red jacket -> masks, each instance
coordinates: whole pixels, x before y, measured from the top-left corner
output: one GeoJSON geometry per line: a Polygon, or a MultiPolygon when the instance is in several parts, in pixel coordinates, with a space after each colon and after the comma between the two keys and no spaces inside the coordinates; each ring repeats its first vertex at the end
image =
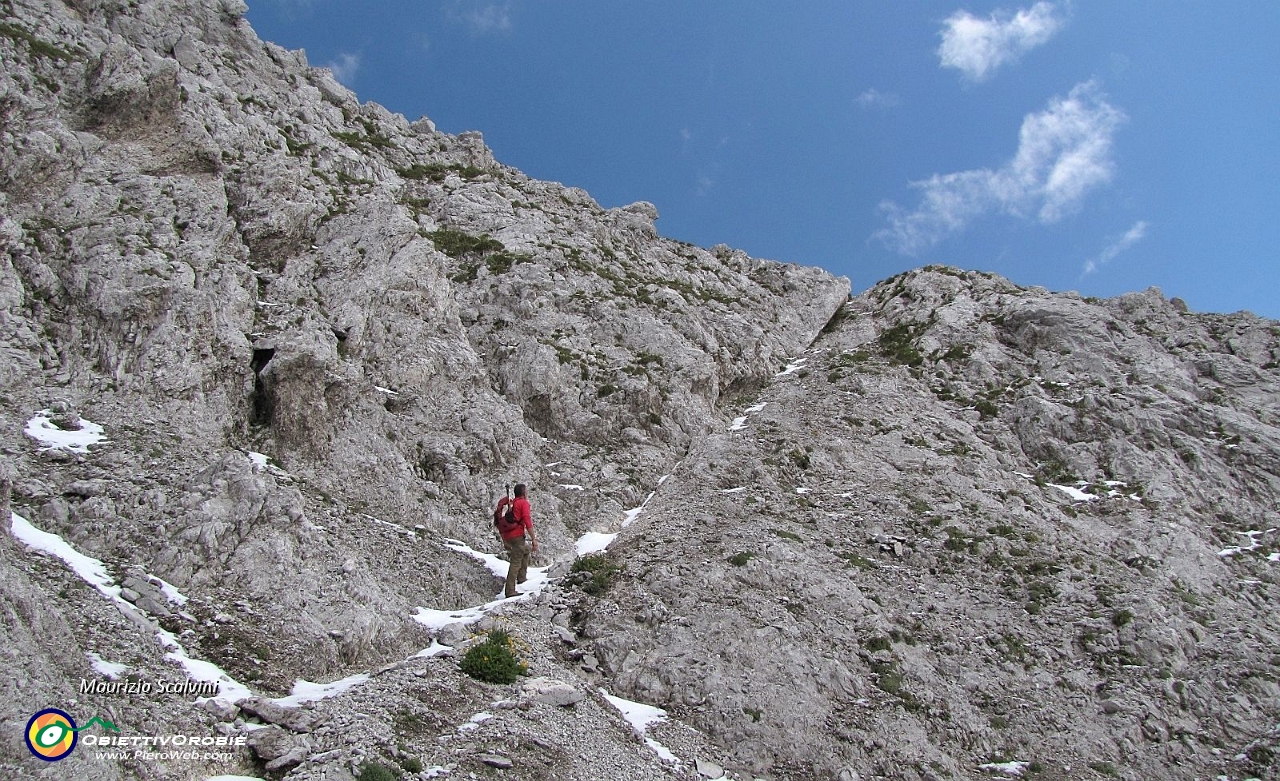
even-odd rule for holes
{"type": "MultiPolygon", "coordinates": [[[[526,530],[533,532],[533,525],[530,505],[527,499],[523,497],[519,497],[511,501],[513,516],[518,523],[506,533],[501,535],[503,540],[518,539],[524,537],[526,530]]],[[[498,503],[499,510],[507,505],[508,499],[504,496],[498,503]]]]}

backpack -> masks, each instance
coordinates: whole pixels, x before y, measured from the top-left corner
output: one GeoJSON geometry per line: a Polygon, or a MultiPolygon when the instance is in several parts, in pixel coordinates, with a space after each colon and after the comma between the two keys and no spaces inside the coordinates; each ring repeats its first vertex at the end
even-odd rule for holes
{"type": "Polygon", "coordinates": [[[514,503],[509,497],[504,496],[498,503],[493,514],[494,524],[500,535],[505,536],[515,531],[520,525],[513,513],[514,503]]]}

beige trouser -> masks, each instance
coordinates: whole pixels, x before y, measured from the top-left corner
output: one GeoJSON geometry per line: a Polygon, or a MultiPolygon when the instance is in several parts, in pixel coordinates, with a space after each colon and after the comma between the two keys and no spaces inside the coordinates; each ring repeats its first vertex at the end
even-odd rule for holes
{"type": "Polygon", "coordinates": [[[522,537],[503,541],[504,546],[508,554],[509,566],[505,584],[505,596],[509,597],[517,595],[516,583],[525,581],[527,577],[527,571],[531,557],[531,550],[527,541],[522,537]]]}

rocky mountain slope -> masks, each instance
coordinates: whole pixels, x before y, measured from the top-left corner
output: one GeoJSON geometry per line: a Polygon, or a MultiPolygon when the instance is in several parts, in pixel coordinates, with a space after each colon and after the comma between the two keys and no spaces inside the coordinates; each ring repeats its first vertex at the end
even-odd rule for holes
{"type": "Polygon", "coordinates": [[[0,535],[3,653],[0,765],[10,777],[205,779],[217,771],[287,779],[340,779],[380,761],[411,777],[652,778],[974,778],[1016,772],[1042,777],[1274,777],[1278,719],[1276,594],[1280,326],[1254,317],[1193,314],[1153,292],[1091,302],[941,268],[908,273],[849,301],[847,282],[820,271],[661,238],[649,203],[604,210],[582,191],[532,179],[496,161],[476,132],[454,137],[364,103],[296,53],[257,40],[238,1],[5,2],[0,34],[0,516],[12,518],[13,535],[0,535]],[[224,760],[99,756],[85,743],[57,763],[36,761],[23,741],[28,718],[46,706],[110,720],[132,735],[244,736],[250,743],[224,760]],[[494,606],[497,579],[475,558],[495,547],[487,513],[504,483],[530,483],[542,546],[537,594],[494,606]],[[476,682],[457,669],[472,630],[507,627],[532,674],[510,687],[476,682]],[[221,697],[195,704],[190,693],[84,691],[114,675],[154,684],[221,678],[221,697]],[[582,544],[621,533],[593,566],[618,569],[612,581],[565,575],[582,544]],[[667,710],[641,742],[602,691],[667,710]],[[322,698],[295,681],[343,681],[322,698]]]}
{"type": "Polygon", "coordinates": [[[932,267],[886,281],[849,303],[840,321],[760,395],[741,422],[700,442],[649,506],[646,525],[625,530],[615,545],[628,549],[626,576],[587,616],[583,626],[620,691],[667,708],[720,740],[742,767],[769,777],[968,778],[982,765],[1020,762],[1038,778],[1135,778],[1274,777],[1277,706],[1277,500],[1280,495],[1280,326],[1248,316],[1193,315],[1153,291],[1100,302],[1018,288],[999,278],[932,267]]]}

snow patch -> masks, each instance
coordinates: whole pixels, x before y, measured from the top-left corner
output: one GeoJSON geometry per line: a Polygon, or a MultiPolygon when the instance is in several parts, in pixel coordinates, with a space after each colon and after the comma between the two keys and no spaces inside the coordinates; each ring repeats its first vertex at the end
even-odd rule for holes
{"type": "Polygon", "coordinates": [[[782,377],[790,375],[804,368],[808,361],[808,358],[801,358],[789,363],[783,371],[776,374],[775,377],[782,377]]]}
{"type": "Polygon", "coordinates": [[[1009,776],[1021,776],[1025,770],[1029,768],[1031,763],[1019,761],[1010,761],[1001,763],[986,763],[979,766],[979,769],[1002,774],[1009,776]]]}
{"type": "Polygon", "coordinates": [[[582,485],[574,484],[559,484],[559,487],[566,490],[581,491],[585,490],[582,485]]]}
{"type": "Polygon", "coordinates": [[[52,422],[54,412],[50,409],[43,409],[28,421],[24,428],[24,433],[41,444],[41,450],[65,450],[85,454],[89,454],[89,447],[106,441],[103,427],[83,418],[79,419],[80,428],[73,430],[63,429],[52,422]]]}
{"type": "MultiPolygon", "coordinates": [[[[581,556],[596,552],[603,551],[617,537],[617,533],[590,532],[579,538],[575,543],[576,556],[581,556]]],[[[646,506],[656,493],[656,487],[638,507],[624,511],[621,527],[625,528],[633,524],[645,511],[646,506]]],[[[673,475],[667,474],[660,477],[657,483],[657,487],[661,487],[673,475]]],[[[567,488],[572,488],[572,486],[561,486],[567,488]]]]}
{"type": "Polygon", "coordinates": [[[303,679],[296,679],[291,690],[290,696],[275,699],[271,701],[285,707],[297,707],[303,704],[333,697],[343,693],[353,687],[368,680],[370,676],[366,674],[359,674],[326,684],[320,684],[307,681],[303,679]]]}
{"type": "Polygon", "coordinates": [[[1249,537],[1249,543],[1244,546],[1232,546],[1217,552],[1220,557],[1232,556],[1257,549],[1261,544],[1260,537],[1267,533],[1276,531],[1276,529],[1268,529],[1267,531],[1257,530],[1250,530],[1236,533],[1249,537]]]}
{"type": "Polygon", "coordinates": [[[1099,498],[1095,495],[1087,493],[1078,487],[1061,485],[1049,483],[1048,485],[1065,493],[1076,501],[1093,501],[1099,498]]]}
{"type": "Polygon", "coordinates": [[[252,463],[256,472],[265,471],[277,477],[287,479],[292,479],[291,475],[272,461],[270,456],[260,453],[252,451],[243,451],[252,463]]]}
{"type": "Polygon", "coordinates": [[[472,716],[469,721],[459,726],[458,731],[469,731],[477,729],[483,723],[494,718],[493,714],[486,712],[481,712],[472,716]]]}
{"type": "Polygon", "coordinates": [[[722,493],[727,494],[736,494],[745,492],[747,489],[747,487],[743,486],[742,487],[738,487],[727,489],[722,490],[722,493]]]}
{"type": "Polygon", "coordinates": [[[667,721],[666,711],[656,707],[623,699],[609,694],[603,688],[599,691],[609,703],[619,711],[638,736],[663,760],[678,764],[679,760],[669,749],[645,735],[649,726],[667,721]]]}
{"type": "MultiPolygon", "coordinates": [[[[60,536],[37,529],[21,516],[11,512],[11,529],[16,538],[33,548],[61,559],[83,580],[91,585],[128,616],[144,617],[140,611],[120,596],[121,589],[113,580],[102,562],[78,552],[60,536]]],[[[199,682],[217,682],[220,696],[235,702],[250,696],[251,692],[211,662],[191,658],[172,633],[158,628],[156,636],[163,647],[171,649],[164,658],[181,664],[192,680],[199,682]]]]}
{"type": "Polygon", "coordinates": [[[593,553],[604,551],[618,535],[617,533],[608,534],[597,532],[590,532],[577,539],[575,546],[576,555],[580,557],[593,553]]]}
{"type": "Polygon", "coordinates": [[[413,620],[429,629],[437,630],[456,623],[467,625],[474,623],[482,619],[493,606],[502,602],[501,600],[474,607],[453,611],[443,611],[418,606],[418,612],[413,616],[413,620]]]}
{"type": "Polygon", "coordinates": [[[750,415],[760,412],[767,406],[767,402],[761,402],[745,409],[743,416],[735,418],[729,427],[728,431],[737,431],[745,429],[750,415]]]}
{"type": "MultiPolygon", "coordinates": [[[[419,606],[413,620],[430,629],[439,629],[454,623],[472,624],[500,606],[515,600],[524,600],[541,592],[549,582],[548,567],[537,567],[529,566],[527,581],[517,586],[521,596],[507,599],[500,590],[495,599],[482,605],[456,610],[438,610],[419,606]]],[[[476,551],[461,541],[450,539],[443,544],[450,549],[477,559],[498,579],[505,581],[509,563],[495,555],[476,551]]]]}
{"type": "Polygon", "coordinates": [[[173,585],[156,576],[148,574],[148,578],[159,582],[161,590],[169,601],[180,606],[187,604],[188,598],[183,594],[173,585]]]}
{"type": "MultiPolygon", "coordinates": [[[[184,648],[170,631],[160,629],[156,634],[162,645],[171,649],[165,656],[167,660],[175,662],[182,666],[191,680],[202,683],[215,682],[219,688],[217,697],[235,703],[252,696],[252,692],[216,665],[207,661],[190,657],[184,648]]],[[[209,698],[200,697],[196,701],[201,702],[209,698]]]]}
{"type": "Polygon", "coordinates": [[[100,655],[94,652],[87,652],[86,656],[90,659],[93,669],[98,673],[111,680],[116,680],[125,672],[129,669],[126,665],[104,661],[100,655]]]}
{"type": "Polygon", "coordinates": [[[431,646],[416,653],[412,658],[433,658],[449,651],[453,650],[451,646],[442,645],[433,638],[431,646]]]}
{"type": "Polygon", "coordinates": [[[416,532],[408,528],[395,523],[384,521],[373,516],[361,513],[366,518],[377,524],[393,529],[398,532],[410,537],[417,537],[416,532]]]}
{"type": "Polygon", "coordinates": [[[496,555],[477,551],[459,540],[447,538],[444,542],[445,547],[480,561],[494,576],[505,580],[508,568],[508,563],[496,555]]]}
{"type": "Polygon", "coordinates": [[[83,580],[91,585],[105,597],[125,607],[127,612],[134,612],[134,607],[120,597],[120,589],[108,572],[103,562],[80,553],[58,535],[42,531],[34,527],[23,517],[11,512],[11,529],[14,536],[30,547],[60,559],[68,566],[83,580]]]}
{"type": "MultiPolygon", "coordinates": [[[[637,507],[624,512],[624,518],[621,524],[624,528],[631,525],[637,520],[639,516],[645,512],[645,508],[657,491],[649,493],[645,500],[637,507]]],[[[665,482],[665,478],[658,483],[665,482]]]]}

